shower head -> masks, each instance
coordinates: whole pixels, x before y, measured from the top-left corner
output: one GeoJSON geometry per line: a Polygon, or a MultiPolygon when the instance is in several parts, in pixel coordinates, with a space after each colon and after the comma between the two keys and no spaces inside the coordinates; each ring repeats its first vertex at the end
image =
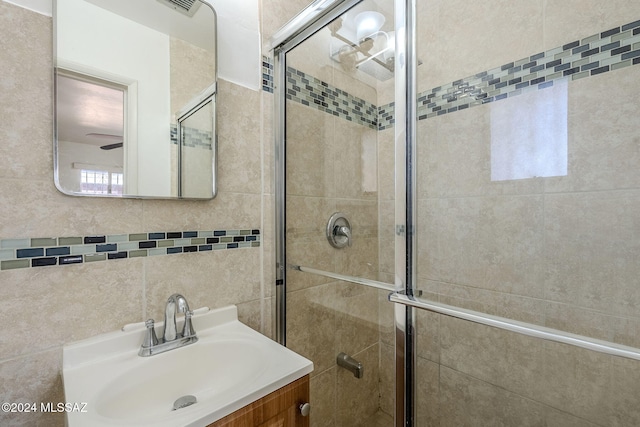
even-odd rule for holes
{"type": "Polygon", "coordinates": [[[187,16],[192,17],[197,11],[201,4],[201,0],[156,0],[159,2],[187,16]]]}

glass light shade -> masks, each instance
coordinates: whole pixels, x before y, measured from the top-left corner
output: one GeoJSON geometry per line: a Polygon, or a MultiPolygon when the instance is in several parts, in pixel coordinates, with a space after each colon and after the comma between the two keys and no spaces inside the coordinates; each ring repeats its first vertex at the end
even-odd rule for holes
{"type": "Polygon", "coordinates": [[[395,31],[392,31],[388,33],[387,32],[388,38],[386,49],[383,55],[383,59],[387,60],[394,57],[395,55],[395,31]]]}
{"type": "Polygon", "coordinates": [[[354,20],[356,27],[356,32],[358,41],[379,31],[385,22],[385,17],[381,13],[372,11],[366,11],[362,12],[355,16],[354,20]]]}

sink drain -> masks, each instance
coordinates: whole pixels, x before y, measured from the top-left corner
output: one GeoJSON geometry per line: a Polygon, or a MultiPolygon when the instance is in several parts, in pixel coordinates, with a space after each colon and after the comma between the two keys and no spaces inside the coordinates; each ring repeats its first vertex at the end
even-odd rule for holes
{"type": "Polygon", "coordinates": [[[195,396],[191,395],[187,395],[179,398],[174,402],[173,407],[173,411],[187,407],[196,403],[197,403],[197,400],[195,396]]]}

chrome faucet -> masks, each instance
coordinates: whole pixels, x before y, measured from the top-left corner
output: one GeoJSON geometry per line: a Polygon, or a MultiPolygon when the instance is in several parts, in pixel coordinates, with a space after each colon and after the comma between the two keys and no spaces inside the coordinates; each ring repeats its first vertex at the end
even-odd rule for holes
{"type": "MultiPolygon", "coordinates": [[[[163,338],[165,342],[176,340],[177,335],[176,318],[176,310],[181,313],[186,313],[190,310],[185,297],[178,293],[171,295],[167,301],[165,308],[164,323],[164,329],[163,338]]],[[[185,319],[185,327],[186,325],[186,317],[185,319]]]]}
{"type": "Polygon", "coordinates": [[[153,319],[149,319],[145,323],[147,330],[143,342],[139,351],[139,356],[145,357],[161,353],[197,342],[198,339],[192,324],[192,319],[193,313],[190,309],[185,297],[177,293],[170,296],[165,307],[164,327],[163,338],[157,339],[155,332],[155,327],[153,319]],[[183,329],[180,334],[177,333],[176,318],[176,312],[185,313],[185,319],[183,329]]]}

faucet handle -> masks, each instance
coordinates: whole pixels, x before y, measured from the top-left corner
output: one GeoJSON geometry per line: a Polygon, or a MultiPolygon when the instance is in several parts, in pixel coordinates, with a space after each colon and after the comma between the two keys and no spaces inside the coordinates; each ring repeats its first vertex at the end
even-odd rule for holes
{"type": "Polygon", "coordinates": [[[186,337],[195,336],[196,333],[193,327],[191,319],[193,315],[193,311],[187,310],[185,313],[185,320],[183,329],[182,334],[183,337],[186,337]]]}
{"type": "Polygon", "coordinates": [[[146,332],[144,338],[142,346],[144,348],[150,348],[158,344],[158,340],[155,331],[154,319],[148,319],[145,323],[146,328],[146,332]]]}
{"type": "Polygon", "coordinates": [[[346,237],[347,240],[347,244],[350,248],[352,245],[352,237],[351,230],[349,227],[345,226],[336,226],[334,233],[336,235],[340,235],[346,237]]]}

